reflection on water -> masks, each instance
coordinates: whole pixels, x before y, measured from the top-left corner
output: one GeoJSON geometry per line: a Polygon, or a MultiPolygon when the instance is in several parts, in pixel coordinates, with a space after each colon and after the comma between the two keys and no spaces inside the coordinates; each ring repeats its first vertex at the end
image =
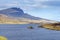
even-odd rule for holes
{"type": "Polygon", "coordinates": [[[48,30],[49,29],[40,28],[36,27],[39,25],[35,24],[23,24],[25,25],[21,24],[23,25],[15,24],[17,25],[9,24],[11,25],[7,24],[0,24],[0,36],[4,36],[8,38],[8,40],[60,40],[60,31],[48,30]],[[29,29],[26,27],[30,27],[28,26],[33,26],[35,28],[33,29],[29,29]]]}

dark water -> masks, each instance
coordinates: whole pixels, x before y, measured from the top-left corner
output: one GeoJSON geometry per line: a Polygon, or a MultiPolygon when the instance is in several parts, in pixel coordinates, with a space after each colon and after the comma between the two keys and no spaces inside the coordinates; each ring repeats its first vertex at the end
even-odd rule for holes
{"type": "Polygon", "coordinates": [[[60,40],[60,31],[48,30],[49,29],[40,28],[36,27],[39,25],[35,24],[27,24],[21,25],[17,24],[15,25],[9,24],[11,25],[7,24],[9,25],[5,24],[0,24],[0,36],[4,36],[8,38],[8,40],[60,40]],[[30,27],[28,26],[33,26],[35,28],[33,29],[29,29],[26,27],[30,27]]]}

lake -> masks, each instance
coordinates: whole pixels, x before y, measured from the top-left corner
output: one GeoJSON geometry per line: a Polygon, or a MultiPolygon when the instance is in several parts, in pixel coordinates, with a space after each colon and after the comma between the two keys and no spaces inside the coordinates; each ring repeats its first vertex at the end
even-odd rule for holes
{"type": "Polygon", "coordinates": [[[43,28],[38,28],[38,24],[0,24],[0,36],[5,36],[5,37],[9,39],[7,40],[60,40],[60,31],[50,30],[43,28]],[[29,26],[33,26],[35,28],[33,29],[28,29],[29,26]]]}

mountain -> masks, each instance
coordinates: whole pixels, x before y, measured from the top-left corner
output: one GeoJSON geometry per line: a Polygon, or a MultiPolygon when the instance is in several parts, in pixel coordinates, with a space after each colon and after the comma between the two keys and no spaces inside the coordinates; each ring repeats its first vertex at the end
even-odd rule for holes
{"type": "Polygon", "coordinates": [[[0,14],[4,14],[12,17],[17,17],[26,18],[34,20],[39,20],[43,18],[41,18],[35,17],[23,12],[23,10],[19,8],[13,7],[11,8],[5,9],[0,11],[0,14]]]}
{"type": "Polygon", "coordinates": [[[58,21],[54,21],[41,18],[32,16],[26,13],[24,13],[24,11],[22,9],[14,7],[6,9],[3,10],[0,10],[0,24],[21,24],[34,23],[56,23],[58,21]]]}

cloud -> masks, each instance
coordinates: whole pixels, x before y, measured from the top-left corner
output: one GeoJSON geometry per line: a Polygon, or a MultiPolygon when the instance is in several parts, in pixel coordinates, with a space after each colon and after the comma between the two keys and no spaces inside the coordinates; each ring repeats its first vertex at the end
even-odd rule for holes
{"type": "Polygon", "coordinates": [[[25,10],[34,10],[32,9],[39,8],[37,9],[41,8],[45,8],[54,7],[58,7],[56,6],[60,7],[60,1],[56,0],[12,0],[7,3],[4,3],[0,4],[0,8],[4,8],[13,7],[20,7],[25,10]]]}
{"type": "Polygon", "coordinates": [[[22,0],[22,3],[20,3],[20,7],[23,7],[26,11],[27,9],[30,10],[36,8],[45,8],[49,6],[41,4],[46,1],[49,1],[47,0],[22,0]]]}
{"type": "Polygon", "coordinates": [[[11,1],[13,2],[5,3],[0,3],[0,9],[2,9],[12,7],[18,7],[19,6],[19,2],[17,1],[11,1]]]}
{"type": "Polygon", "coordinates": [[[60,7],[59,4],[60,6],[60,1],[56,0],[22,0],[21,2],[19,1],[20,2],[19,5],[21,8],[28,11],[29,10],[33,10],[43,8],[56,8],[60,7]]]}
{"type": "Polygon", "coordinates": [[[46,5],[56,7],[60,7],[60,1],[47,1],[49,2],[45,2],[42,4],[46,5]]]}

